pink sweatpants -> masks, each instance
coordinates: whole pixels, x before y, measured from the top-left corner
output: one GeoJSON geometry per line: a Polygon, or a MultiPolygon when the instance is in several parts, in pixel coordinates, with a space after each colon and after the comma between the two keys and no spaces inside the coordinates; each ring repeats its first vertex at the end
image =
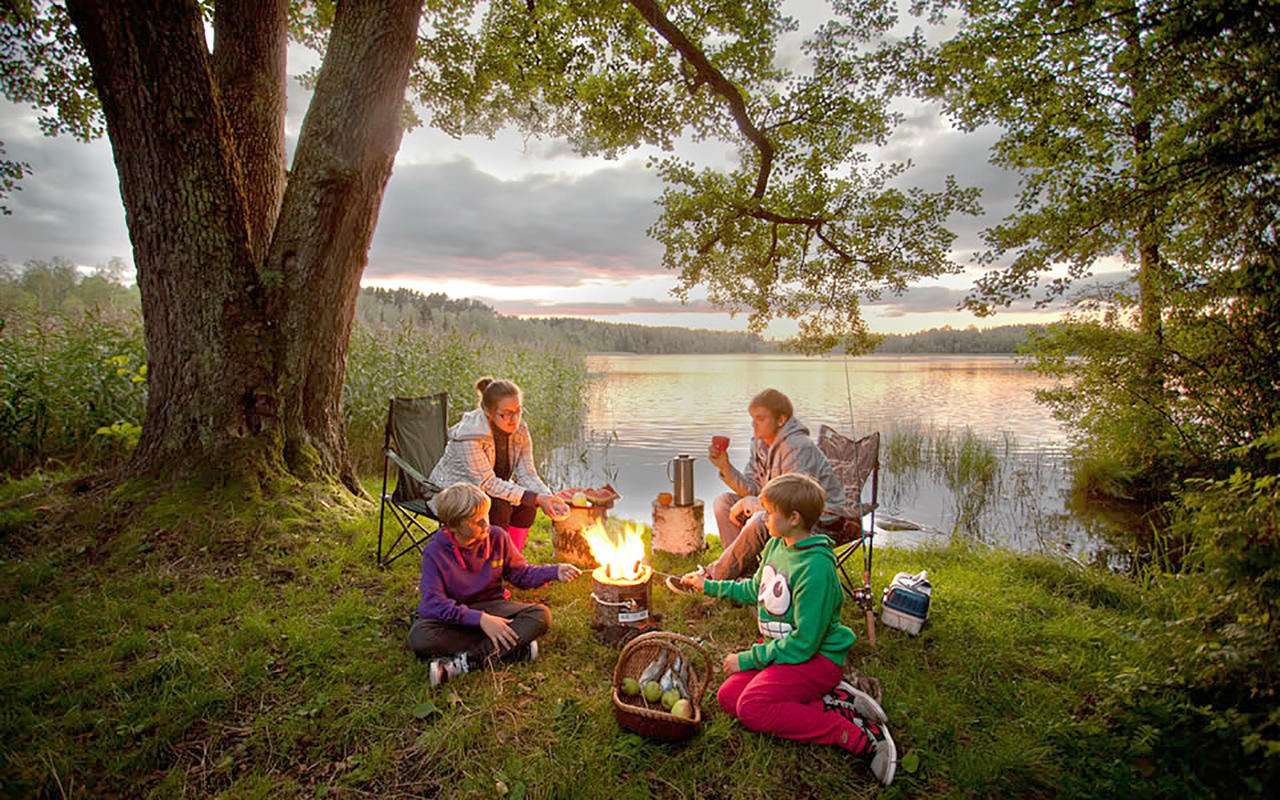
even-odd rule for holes
{"type": "Polygon", "coordinates": [[[853,752],[863,749],[865,736],[859,728],[839,713],[825,709],[821,698],[842,679],[842,668],[824,656],[816,655],[802,664],[773,664],[761,670],[749,670],[731,674],[718,690],[717,699],[723,711],[740,720],[750,730],[804,742],[836,745],[853,752]]]}

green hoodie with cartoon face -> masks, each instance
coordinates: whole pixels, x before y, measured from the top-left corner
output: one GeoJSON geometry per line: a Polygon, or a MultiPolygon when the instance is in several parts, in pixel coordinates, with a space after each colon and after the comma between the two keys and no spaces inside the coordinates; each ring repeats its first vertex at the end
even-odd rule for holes
{"type": "Polygon", "coordinates": [[[853,630],[839,622],[843,596],[839,583],[832,540],[828,536],[814,534],[789,545],[783,539],[771,537],[762,551],[760,566],[752,577],[731,581],[706,580],[704,594],[746,604],[756,600],[758,613],[758,627],[765,640],[737,654],[740,670],[761,669],[771,664],[801,664],[819,653],[842,667],[845,655],[856,639],[853,630]]]}

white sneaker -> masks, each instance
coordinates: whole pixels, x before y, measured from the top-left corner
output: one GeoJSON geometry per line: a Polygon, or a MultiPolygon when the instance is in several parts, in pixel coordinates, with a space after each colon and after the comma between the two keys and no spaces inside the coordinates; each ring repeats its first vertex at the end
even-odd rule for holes
{"type": "Polygon", "coordinates": [[[467,655],[464,651],[452,657],[443,657],[435,659],[429,665],[429,683],[431,687],[435,687],[443,683],[456,678],[470,671],[467,655]]]}
{"type": "Polygon", "coordinates": [[[856,756],[869,766],[868,767],[876,778],[884,785],[890,785],[895,775],[897,758],[896,746],[886,727],[882,724],[866,719],[860,719],[856,723],[866,737],[869,748],[856,756]]]}
{"type": "Polygon", "coordinates": [[[851,715],[876,722],[882,725],[887,723],[887,716],[880,705],[873,697],[842,679],[832,690],[823,697],[824,708],[841,714],[847,718],[851,715]]]}

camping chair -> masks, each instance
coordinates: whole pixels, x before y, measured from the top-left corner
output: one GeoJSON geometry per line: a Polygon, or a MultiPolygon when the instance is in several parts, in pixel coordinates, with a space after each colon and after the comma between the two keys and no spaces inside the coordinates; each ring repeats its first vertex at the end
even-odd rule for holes
{"type": "Polygon", "coordinates": [[[874,516],[878,503],[878,482],[880,433],[876,432],[857,440],[850,439],[823,424],[819,433],[818,446],[830,463],[846,494],[852,516],[842,516],[833,533],[836,544],[837,564],[845,594],[865,611],[870,644],[875,645],[875,621],[871,577],[874,537],[874,516]],[[862,554],[862,572],[860,581],[850,572],[852,555],[859,550],[862,554]],[[871,485],[869,503],[862,502],[863,491],[869,476],[871,485]],[[869,529],[863,530],[862,519],[867,513],[871,516],[869,529]]]}
{"type": "Polygon", "coordinates": [[[409,398],[394,398],[390,400],[385,431],[383,480],[379,521],[377,563],[384,567],[415,548],[420,551],[439,525],[439,521],[426,502],[441,490],[426,478],[443,453],[447,442],[448,394],[409,398]],[[400,532],[385,550],[383,529],[388,509],[395,523],[399,524],[400,532]],[[392,494],[386,493],[391,462],[397,465],[397,482],[392,494]],[[423,518],[436,521],[435,528],[428,530],[423,523],[423,518]]]}

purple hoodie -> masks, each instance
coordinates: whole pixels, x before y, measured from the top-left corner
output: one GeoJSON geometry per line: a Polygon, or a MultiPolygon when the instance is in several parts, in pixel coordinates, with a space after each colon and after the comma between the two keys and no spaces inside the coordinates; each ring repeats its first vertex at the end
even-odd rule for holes
{"type": "Polygon", "coordinates": [[[558,565],[530,566],[521,553],[515,549],[505,529],[491,525],[487,537],[473,548],[461,548],[455,541],[450,531],[443,527],[428,540],[423,552],[418,615],[424,619],[434,619],[458,625],[479,626],[482,612],[468,607],[466,604],[504,598],[503,579],[520,588],[536,588],[558,577],[558,565]]]}

